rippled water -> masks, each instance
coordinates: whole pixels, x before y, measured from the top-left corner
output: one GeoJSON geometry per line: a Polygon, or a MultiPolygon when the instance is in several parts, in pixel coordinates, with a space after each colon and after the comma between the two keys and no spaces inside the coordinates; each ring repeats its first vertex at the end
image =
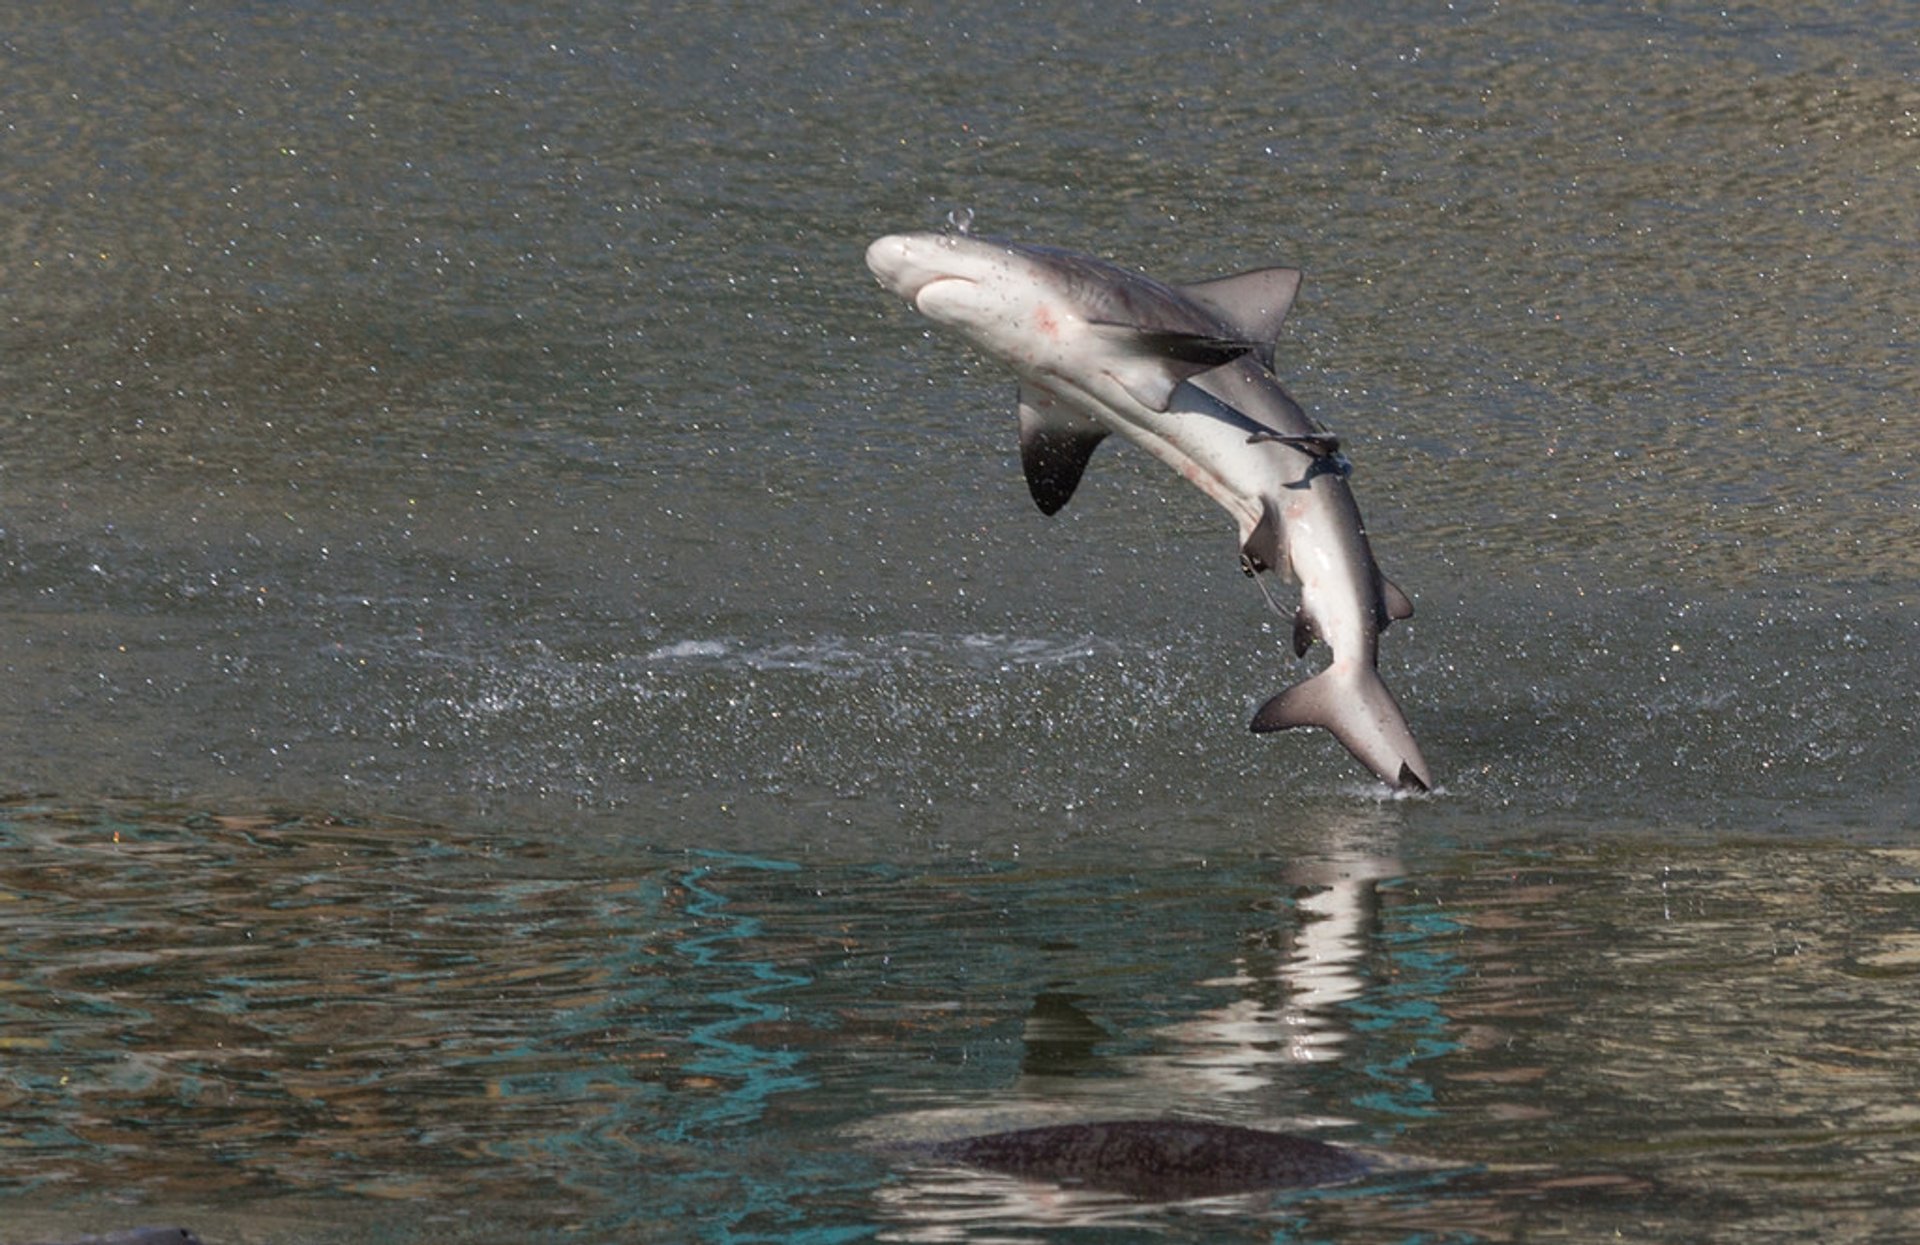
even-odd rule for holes
{"type": "Polygon", "coordinates": [[[626,6],[588,0],[558,12],[498,3],[432,12],[377,2],[25,11],[0,39],[0,984],[0,1240],[178,1219],[209,1240],[940,1239],[1150,1230],[1187,1239],[1874,1239],[1910,1215],[1916,604],[1920,22],[1906,6],[1393,5],[1334,12],[1184,6],[626,6]],[[1281,261],[1308,273],[1277,364],[1300,401],[1342,436],[1381,565],[1417,602],[1381,658],[1443,789],[1391,800],[1327,738],[1246,734],[1251,708],[1305,672],[1237,561],[1225,516],[1144,455],[1103,449],[1067,512],[1035,514],[1014,460],[1009,379],[884,297],[859,262],[866,241],[968,205],[984,231],[1092,251],[1176,281],[1281,261]],[[1382,1155],[1380,1176],[1322,1193],[1152,1206],[915,1163],[913,1144],[986,1127],[1164,1113],[1292,1130],[1382,1155]]]}
{"type": "Polygon", "coordinates": [[[913,868],[685,850],[588,855],[530,837],[482,836],[414,824],[12,805],[0,817],[7,1196],[25,1224],[190,1221],[210,1240],[502,1239],[516,1237],[947,1240],[976,1233],[1040,1240],[1072,1224],[1227,1239],[1592,1239],[1697,1240],[1708,1223],[1750,1238],[1885,1239],[1919,1209],[1910,1184],[1920,1052],[1920,858],[1912,850],[1819,844],[1686,846],[1623,834],[1595,846],[1394,845],[1392,815],[1358,810],[1314,827],[1320,843],[1152,868],[955,860],[913,868]],[[1034,1122],[1169,1115],[1278,1127],[1358,1146],[1383,1162],[1377,1175],[1327,1193],[1235,1196],[1159,1205],[905,1161],[910,1144],[1034,1122]]]}

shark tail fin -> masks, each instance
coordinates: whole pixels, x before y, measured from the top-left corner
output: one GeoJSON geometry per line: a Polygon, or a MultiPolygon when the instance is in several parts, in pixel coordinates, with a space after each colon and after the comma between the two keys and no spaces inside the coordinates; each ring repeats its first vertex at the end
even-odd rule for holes
{"type": "Polygon", "coordinates": [[[1429,769],[1393,695],[1371,666],[1335,666],[1284,690],[1266,702],[1251,721],[1251,730],[1260,733],[1310,726],[1326,729],[1382,780],[1393,787],[1427,791],[1433,786],[1429,769]]]}

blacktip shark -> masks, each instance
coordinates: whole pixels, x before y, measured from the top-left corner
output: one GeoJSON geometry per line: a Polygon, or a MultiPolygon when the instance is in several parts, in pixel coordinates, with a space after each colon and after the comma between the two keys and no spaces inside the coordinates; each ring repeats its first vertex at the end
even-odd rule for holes
{"type": "Polygon", "coordinates": [[[1299,580],[1301,597],[1291,637],[1298,656],[1323,639],[1333,654],[1328,668],[1268,700],[1250,723],[1256,733],[1310,725],[1327,729],[1382,780],[1400,789],[1431,790],[1431,773],[1396,701],[1377,672],[1378,637],[1393,620],[1412,616],[1411,600],[1379,571],[1346,477],[1349,469],[1337,438],[1306,415],[1271,373],[1273,343],[1301,282],[1295,268],[1265,268],[1198,284],[1171,286],[1092,257],[1050,247],[972,235],[963,219],[950,231],[889,235],[870,244],[865,261],[882,284],[927,318],[955,331],[1017,372],[1022,464],[1032,496],[1044,513],[1056,513],[1071,497],[1097,444],[1114,431],[1145,448],[1225,508],[1238,524],[1242,567],[1250,576],[1270,570],[1299,580]]]}

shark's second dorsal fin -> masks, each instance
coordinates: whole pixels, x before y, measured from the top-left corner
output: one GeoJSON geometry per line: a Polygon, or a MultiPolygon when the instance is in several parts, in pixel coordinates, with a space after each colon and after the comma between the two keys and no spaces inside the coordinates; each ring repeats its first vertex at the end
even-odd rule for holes
{"type": "Polygon", "coordinates": [[[1053,515],[1071,499],[1093,450],[1110,432],[1106,426],[1070,408],[1055,395],[1036,386],[1021,385],[1018,406],[1022,465],[1031,495],[1044,514],[1053,515]]]}
{"type": "Polygon", "coordinates": [[[1276,267],[1255,270],[1223,278],[1180,286],[1179,291],[1214,314],[1236,334],[1257,343],[1257,354],[1263,364],[1271,368],[1274,342],[1298,292],[1303,277],[1299,269],[1276,267]]]}

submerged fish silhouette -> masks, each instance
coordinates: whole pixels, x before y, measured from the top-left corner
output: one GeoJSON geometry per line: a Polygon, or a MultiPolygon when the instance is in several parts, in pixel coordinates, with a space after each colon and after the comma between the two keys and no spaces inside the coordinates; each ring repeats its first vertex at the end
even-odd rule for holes
{"type": "Polygon", "coordinates": [[[177,1227],[156,1227],[146,1226],[102,1234],[73,1237],[51,1245],[201,1245],[199,1238],[188,1229],[177,1227]]]}
{"type": "Polygon", "coordinates": [[[1171,1201],[1272,1189],[1328,1185],[1353,1180],[1369,1172],[1374,1164],[1354,1151],[1304,1137],[1239,1126],[1180,1120],[1117,1120],[1036,1127],[936,1143],[930,1150],[932,1158],[1014,1176],[1121,1193],[1146,1201],[1171,1201]]]}

